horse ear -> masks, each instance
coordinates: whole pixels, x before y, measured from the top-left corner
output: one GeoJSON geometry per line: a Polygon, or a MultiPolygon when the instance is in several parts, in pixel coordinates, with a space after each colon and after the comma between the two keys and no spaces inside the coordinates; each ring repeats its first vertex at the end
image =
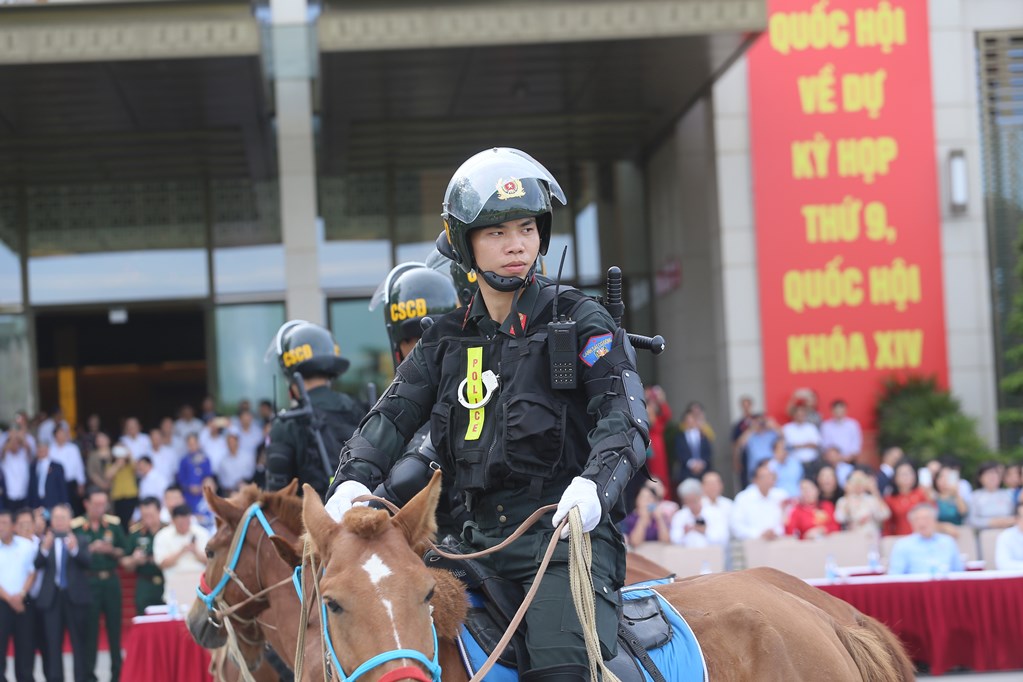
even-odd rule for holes
{"type": "Polygon", "coordinates": [[[283,496],[294,496],[296,493],[298,485],[298,478],[293,478],[288,485],[278,491],[279,494],[283,496]]]}
{"type": "Polygon", "coordinates": [[[392,523],[402,530],[410,546],[417,548],[428,540],[434,540],[437,531],[436,510],[442,488],[440,471],[435,471],[428,485],[403,507],[392,519],[392,523]]]}
{"type": "Polygon", "coordinates": [[[325,560],[333,534],[337,531],[338,525],[326,511],[318,493],[308,484],[303,484],[303,508],[302,512],[303,522],[307,533],[321,556],[325,560]]]}
{"type": "Polygon", "coordinates": [[[288,566],[293,567],[297,566],[301,564],[301,553],[299,549],[283,538],[275,535],[270,538],[279,556],[288,566]]]}
{"type": "Polygon", "coordinates": [[[208,504],[211,511],[220,519],[232,526],[237,526],[243,512],[227,500],[217,495],[211,486],[203,486],[203,494],[208,504]]]}

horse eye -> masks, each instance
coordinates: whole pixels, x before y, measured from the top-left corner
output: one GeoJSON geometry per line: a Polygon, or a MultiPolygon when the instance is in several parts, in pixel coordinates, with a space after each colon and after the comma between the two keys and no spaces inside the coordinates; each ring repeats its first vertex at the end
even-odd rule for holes
{"type": "Polygon", "coordinates": [[[344,611],[340,604],[333,600],[326,600],[326,605],[329,610],[336,615],[340,614],[344,611]]]}
{"type": "Polygon", "coordinates": [[[212,560],[214,557],[214,553],[212,549],[206,548],[205,552],[207,559],[212,560]]]}
{"type": "Polygon", "coordinates": [[[435,589],[431,588],[426,596],[424,600],[424,603],[428,603],[432,601],[433,598],[435,593],[435,589]]]}

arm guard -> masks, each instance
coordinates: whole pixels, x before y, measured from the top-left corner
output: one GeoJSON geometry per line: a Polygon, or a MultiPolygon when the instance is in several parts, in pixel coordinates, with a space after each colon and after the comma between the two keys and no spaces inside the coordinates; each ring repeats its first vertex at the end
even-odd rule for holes
{"type": "Polygon", "coordinates": [[[635,353],[623,328],[615,331],[611,350],[596,362],[586,374],[585,385],[589,399],[588,411],[597,417],[597,426],[590,434],[591,452],[582,476],[595,481],[605,514],[616,505],[630,479],[646,461],[646,451],[649,440],[649,426],[643,386],[635,367],[635,353]]]}
{"type": "Polygon", "coordinates": [[[424,361],[419,355],[417,346],[406,360],[399,365],[394,380],[359,426],[351,438],[342,449],[338,468],[327,494],[327,500],[340,483],[346,480],[356,480],[372,490],[383,482],[404,446],[426,420],[434,399],[434,393],[424,369],[419,364],[424,361]]]}

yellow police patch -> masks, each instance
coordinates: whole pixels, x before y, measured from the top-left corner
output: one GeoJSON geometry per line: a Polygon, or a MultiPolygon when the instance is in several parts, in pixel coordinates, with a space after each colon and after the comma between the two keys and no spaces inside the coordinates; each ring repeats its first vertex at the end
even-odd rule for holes
{"type": "MultiPolygon", "coordinates": [[[[466,399],[472,404],[480,403],[484,397],[484,388],[482,380],[482,347],[469,347],[467,351],[466,399]]],[[[469,409],[469,424],[466,432],[465,441],[471,441],[477,440],[481,437],[485,416],[484,407],[469,409]]]]}

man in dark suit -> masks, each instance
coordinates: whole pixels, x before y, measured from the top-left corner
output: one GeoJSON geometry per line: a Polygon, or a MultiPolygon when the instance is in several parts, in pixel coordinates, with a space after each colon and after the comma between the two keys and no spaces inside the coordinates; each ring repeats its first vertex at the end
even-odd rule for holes
{"type": "Polygon", "coordinates": [[[88,678],[85,652],[83,647],[88,610],[91,599],[87,573],[91,560],[88,547],[78,541],[71,529],[71,509],[65,502],[53,507],[51,514],[51,527],[41,541],[35,562],[36,568],[44,573],[37,603],[37,612],[43,619],[46,642],[46,677],[48,682],[63,682],[62,648],[65,629],[69,632],[74,660],[74,682],[85,682],[88,678]]]}
{"type": "Polygon", "coordinates": [[[683,427],[677,435],[675,445],[675,453],[681,467],[680,481],[690,478],[702,478],[703,474],[711,468],[712,448],[710,441],[700,428],[697,416],[693,410],[688,410],[683,419],[683,427]]]}
{"type": "Polygon", "coordinates": [[[62,465],[52,460],[49,455],[49,444],[41,441],[38,446],[36,460],[29,472],[28,506],[32,508],[42,507],[49,510],[56,505],[68,502],[68,493],[64,471],[62,465]]]}

